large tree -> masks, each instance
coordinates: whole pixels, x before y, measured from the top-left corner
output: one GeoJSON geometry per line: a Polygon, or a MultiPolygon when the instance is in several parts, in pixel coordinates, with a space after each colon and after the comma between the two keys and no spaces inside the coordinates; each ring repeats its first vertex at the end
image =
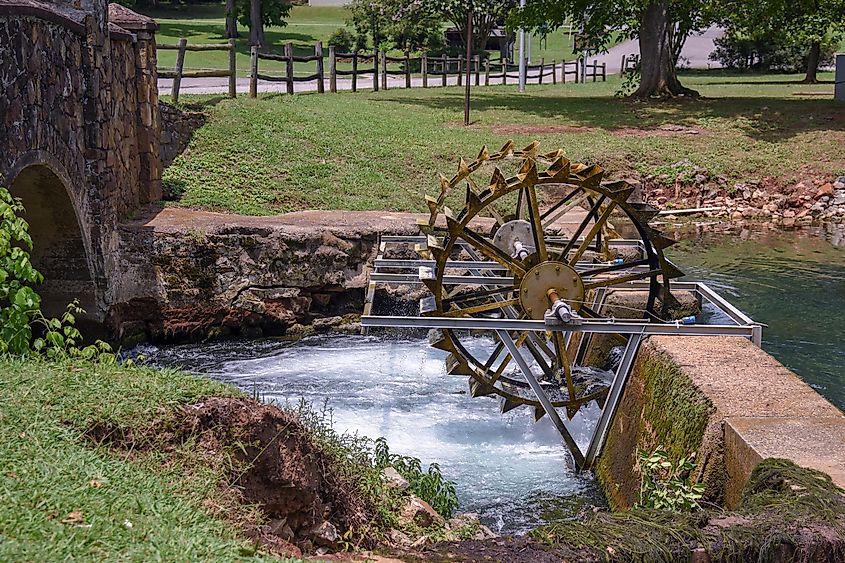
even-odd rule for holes
{"type": "Polygon", "coordinates": [[[842,36],[845,25],[845,0],[731,0],[725,7],[726,17],[733,28],[752,36],[778,34],[785,34],[789,40],[805,44],[807,49],[807,62],[806,73],[803,83],[816,83],[818,70],[824,40],[837,39],[842,36]]]}
{"type": "Polygon", "coordinates": [[[291,8],[290,0],[235,0],[235,5],[238,23],[249,27],[250,32],[249,45],[265,46],[264,26],[286,26],[285,20],[289,15],[291,8]]]}
{"type": "Polygon", "coordinates": [[[557,27],[570,22],[583,25],[583,32],[595,48],[605,49],[617,32],[638,40],[640,49],[640,85],[631,96],[639,98],[686,96],[698,96],[697,92],[683,86],[677,77],[676,66],[681,47],[690,33],[704,28],[718,18],[714,7],[717,0],[532,0],[524,9],[514,12],[509,21],[511,26],[520,26],[536,30],[545,26],[557,27]]]}
{"type": "Polygon", "coordinates": [[[225,36],[228,38],[237,38],[239,35],[237,28],[237,13],[236,0],[226,0],[225,27],[226,31],[225,36]]]}

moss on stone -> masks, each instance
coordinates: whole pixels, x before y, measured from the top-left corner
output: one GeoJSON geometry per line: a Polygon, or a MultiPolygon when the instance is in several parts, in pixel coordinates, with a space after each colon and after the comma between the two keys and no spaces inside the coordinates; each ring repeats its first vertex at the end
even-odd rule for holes
{"type": "Polygon", "coordinates": [[[845,561],[845,491],[837,487],[828,476],[815,470],[800,467],[786,459],[767,459],[757,466],[743,492],[741,504],[736,512],[702,511],[691,514],[638,510],[596,515],[583,522],[564,522],[541,527],[531,533],[532,537],[545,543],[550,551],[571,556],[575,554],[586,560],[639,561],[690,561],[695,552],[705,552],[712,561],[845,561]]]}

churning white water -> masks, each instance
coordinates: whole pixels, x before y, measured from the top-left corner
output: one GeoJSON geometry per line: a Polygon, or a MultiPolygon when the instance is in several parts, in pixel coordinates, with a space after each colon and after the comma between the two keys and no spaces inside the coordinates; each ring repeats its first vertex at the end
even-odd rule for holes
{"type": "MultiPolygon", "coordinates": [[[[154,364],[176,366],[232,384],[283,404],[297,404],[302,397],[320,409],[324,404],[331,409],[335,429],[376,438],[384,435],[393,452],[420,458],[424,464],[437,462],[446,477],[456,482],[462,512],[477,512],[494,531],[518,534],[540,523],[573,515],[585,503],[603,502],[589,474],[577,475],[570,467],[565,447],[547,416],[535,424],[532,411],[522,407],[501,416],[495,397],[470,397],[466,378],[445,375],[444,352],[430,348],[424,340],[394,340],[369,337],[312,337],[293,344],[276,341],[235,341],[142,349],[154,364]]],[[[585,448],[599,412],[594,404],[583,410],[569,424],[577,441],[585,448]]]]}

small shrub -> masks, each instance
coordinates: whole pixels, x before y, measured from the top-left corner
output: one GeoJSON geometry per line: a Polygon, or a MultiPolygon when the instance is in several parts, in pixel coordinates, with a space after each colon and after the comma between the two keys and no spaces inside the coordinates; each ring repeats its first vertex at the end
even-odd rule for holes
{"type": "Polygon", "coordinates": [[[426,471],[422,471],[421,462],[418,458],[391,453],[384,437],[375,440],[374,455],[374,466],[381,471],[390,465],[409,482],[411,491],[429,504],[440,514],[446,518],[450,518],[459,505],[454,482],[444,479],[438,464],[432,462],[426,471]]]}
{"type": "Polygon", "coordinates": [[[689,512],[701,508],[698,502],[703,497],[704,485],[700,483],[689,485],[689,475],[695,467],[692,456],[682,458],[675,464],[669,461],[667,452],[660,445],[655,451],[649,454],[641,450],[638,451],[638,466],[641,476],[640,499],[635,508],[642,508],[681,512],[689,512]]]}
{"type": "Polygon", "coordinates": [[[328,40],[328,45],[334,46],[336,51],[344,53],[352,52],[356,43],[356,38],[350,31],[345,28],[339,28],[331,34],[328,40]]]}

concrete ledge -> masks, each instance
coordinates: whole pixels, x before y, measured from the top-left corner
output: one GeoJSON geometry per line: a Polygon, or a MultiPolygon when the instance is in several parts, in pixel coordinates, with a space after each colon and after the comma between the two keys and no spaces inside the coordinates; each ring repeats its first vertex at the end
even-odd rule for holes
{"type": "Polygon", "coordinates": [[[771,356],[743,337],[664,337],[651,338],[643,345],[596,471],[612,505],[617,508],[629,507],[636,499],[637,474],[635,469],[637,449],[649,450],[659,445],[665,446],[674,458],[695,451],[698,465],[696,479],[705,483],[707,499],[732,508],[737,506],[742,489],[755,466],[764,458],[787,458],[799,465],[827,472],[838,486],[845,487],[845,415],[771,356]]]}

